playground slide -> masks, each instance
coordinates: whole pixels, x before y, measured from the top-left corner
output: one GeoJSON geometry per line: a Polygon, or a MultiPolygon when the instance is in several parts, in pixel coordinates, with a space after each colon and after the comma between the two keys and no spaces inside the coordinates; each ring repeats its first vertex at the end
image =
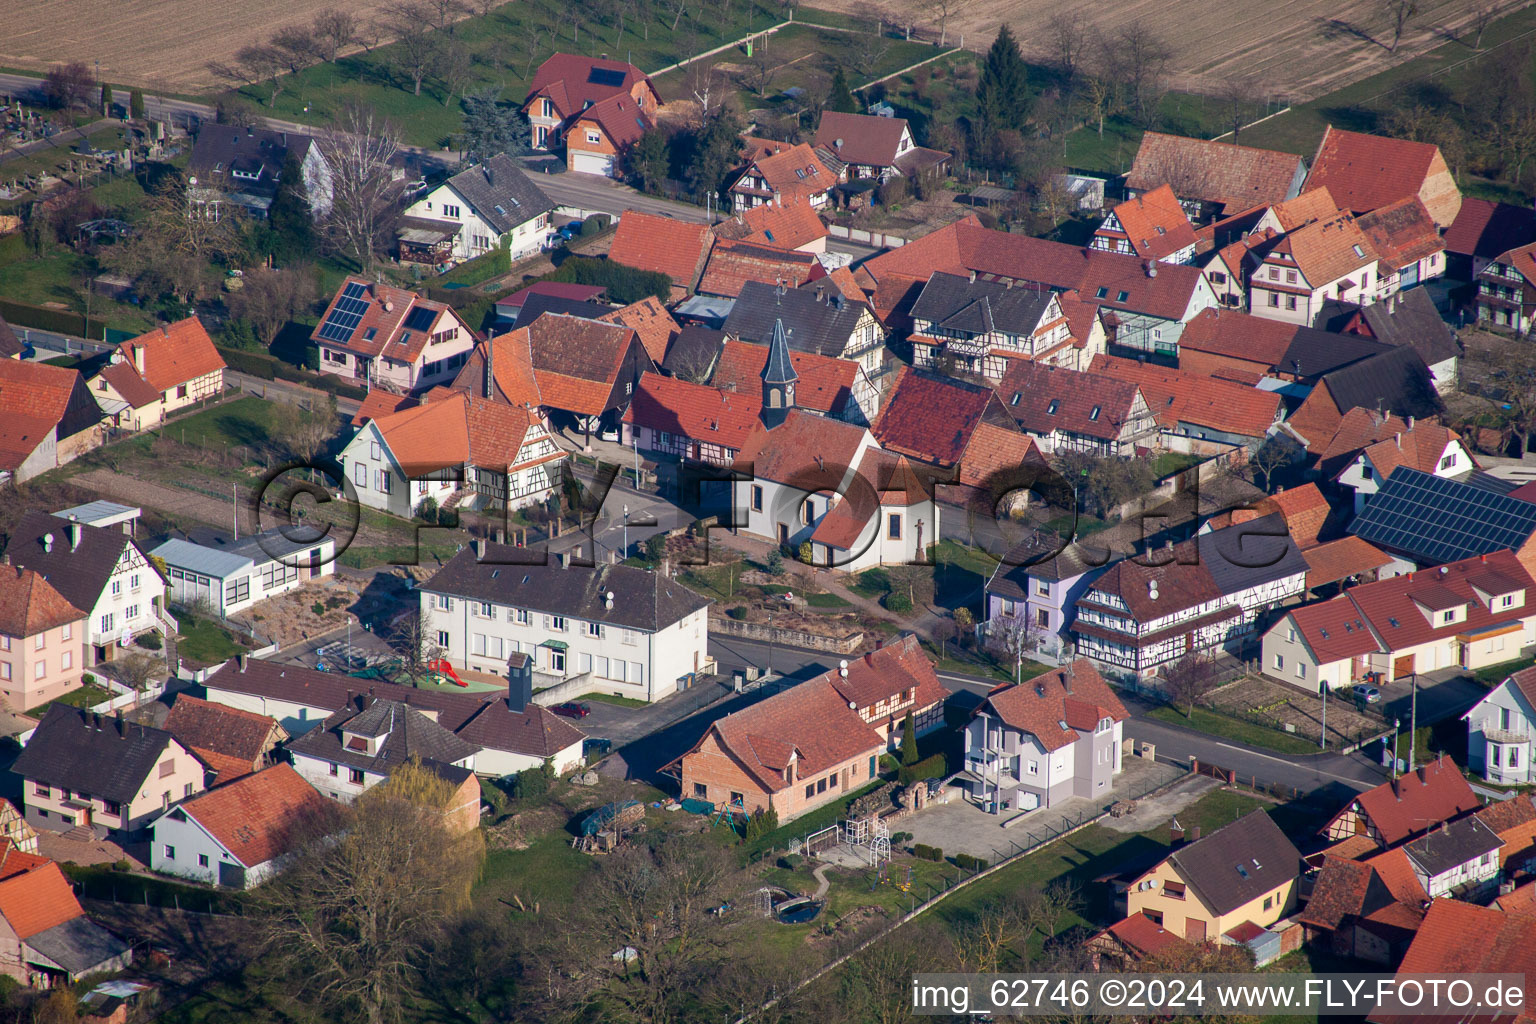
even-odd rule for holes
{"type": "Polygon", "coordinates": [[[453,683],[461,687],[467,687],[468,684],[461,680],[446,659],[435,659],[428,662],[428,671],[444,676],[453,683]]]}

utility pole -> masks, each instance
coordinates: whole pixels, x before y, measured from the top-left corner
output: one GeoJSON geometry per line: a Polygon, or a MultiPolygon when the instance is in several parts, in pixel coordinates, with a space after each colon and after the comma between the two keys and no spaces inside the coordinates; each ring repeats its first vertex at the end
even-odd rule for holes
{"type": "Polygon", "coordinates": [[[622,554],[624,558],[628,558],[628,543],[627,534],[629,514],[629,510],[626,503],[623,507],[623,549],[622,554]]]}
{"type": "Polygon", "coordinates": [[[1391,777],[1395,780],[1397,776],[1398,752],[1398,732],[1400,728],[1400,718],[1395,718],[1394,722],[1393,741],[1390,753],[1391,763],[1391,777]]]}
{"type": "Polygon", "coordinates": [[[238,541],[239,537],[238,532],[238,483],[232,483],[232,490],[233,500],[232,504],[234,531],[234,540],[238,541]]]}
{"type": "Polygon", "coordinates": [[[1320,680],[1320,689],[1322,700],[1322,727],[1320,739],[1320,748],[1326,751],[1326,732],[1327,728],[1326,719],[1327,698],[1329,686],[1326,680],[1320,680]]]}
{"type": "Polygon", "coordinates": [[[1412,686],[1410,732],[1410,754],[1407,767],[1410,772],[1415,768],[1416,714],[1417,680],[1417,672],[1412,673],[1412,686]]]}

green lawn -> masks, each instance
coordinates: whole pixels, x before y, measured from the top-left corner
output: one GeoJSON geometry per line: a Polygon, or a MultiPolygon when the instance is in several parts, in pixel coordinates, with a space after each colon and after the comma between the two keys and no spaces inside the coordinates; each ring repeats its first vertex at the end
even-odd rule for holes
{"type": "Polygon", "coordinates": [[[363,103],[398,126],[408,144],[437,148],[446,145],[462,124],[459,94],[499,86],[502,96],[515,102],[523,99],[533,70],[555,51],[626,59],[647,71],[657,71],[686,57],[775,24],[783,15],[766,3],[751,2],[703,11],[690,4],[673,32],[671,16],[657,8],[650,17],[628,17],[621,27],[614,13],[599,21],[584,7],[572,7],[557,0],[530,0],[501,6],[486,16],[469,18],[454,26],[451,42],[469,56],[470,80],[453,96],[435,76],[426,80],[419,95],[413,94],[413,83],[396,68],[397,45],[387,45],[283,77],[281,92],[270,106],[270,85],[246,86],[239,93],[266,115],[312,124],[325,124],[348,104],[363,103]],[[723,24],[718,12],[729,10],[723,24]]]}
{"type": "Polygon", "coordinates": [[[1491,687],[1498,685],[1507,677],[1517,671],[1536,665],[1536,657],[1527,657],[1497,664],[1474,671],[1472,675],[1478,681],[1491,687]]]}
{"type": "Polygon", "coordinates": [[[178,615],[183,629],[177,641],[177,652],[179,656],[206,665],[210,665],[225,661],[248,649],[233,633],[212,619],[194,619],[184,614],[178,615]]]}
{"type": "Polygon", "coordinates": [[[79,708],[87,708],[111,699],[114,695],[112,691],[102,686],[92,683],[88,683],[68,692],[60,697],[27,711],[26,715],[30,717],[41,718],[53,704],[57,703],[79,708]]]}
{"type": "Polygon", "coordinates": [[[1148,711],[1146,717],[1196,730],[1252,746],[1287,754],[1320,753],[1318,744],[1301,736],[1287,733],[1211,711],[1197,706],[1188,718],[1181,710],[1166,705],[1148,711]]]}
{"type": "Polygon", "coordinates": [[[835,594],[829,593],[812,593],[803,595],[809,607],[824,609],[844,609],[852,606],[850,602],[835,594]]]}
{"type": "Polygon", "coordinates": [[[1200,456],[1182,454],[1170,452],[1162,452],[1155,457],[1153,464],[1154,479],[1161,480],[1199,464],[1202,460],[1200,456]]]}
{"type": "Polygon", "coordinates": [[[576,698],[577,701],[588,701],[602,703],[625,708],[641,708],[649,706],[648,702],[640,700],[594,691],[576,698]]]}

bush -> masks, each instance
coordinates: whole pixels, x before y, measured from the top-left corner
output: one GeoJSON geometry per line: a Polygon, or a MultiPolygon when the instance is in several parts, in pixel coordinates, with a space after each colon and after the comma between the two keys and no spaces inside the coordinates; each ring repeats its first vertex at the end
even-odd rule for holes
{"type": "Polygon", "coordinates": [[[764,563],[764,570],[771,575],[777,576],[783,573],[783,556],[781,551],[776,547],[769,550],[764,563]]]}
{"type": "Polygon", "coordinates": [[[798,854],[787,854],[778,860],[778,866],[786,870],[793,871],[798,870],[804,858],[798,854]]]}
{"type": "Polygon", "coordinates": [[[97,684],[97,677],[91,673],[84,673],[82,676],[82,684],[88,686],[97,684]]]}
{"type": "Polygon", "coordinates": [[[126,873],[132,871],[132,865],[130,861],[124,857],[110,863],[110,868],[113,872],[126,873]]]}
{"type": "Polygon", "coordinates": [[[147,650],[154,651],[161,651],[163,643],[159,634],[152,631],[140,635],[136,640],[137,645],[147,650]]]}
{"type": "Polygon", "coordinates": [[[886,594],[882,599],[882,603],[887,610],[900,614],[910,612],[913,607],[912,599],[904,593],[893,591],[886,594]]]}
{"type": "Polygon", "coordinates": [[[525,769],[515,775],[511,789],[512,797],[523,800],[537,799],[547,795],[553,774],[552,766],[546,761],[543,766],[525,769]]]}
{"type": "Polygon", "coordinates": [[[597,234],[603,230],[604,225],[600,223],[595,215],[584,220],[579,231],[579,237],[589,237],[597,234]]]}
{"type": "Polygon", "coordinates": [[[943,861],[943,853],[941,848],[930,846],[923,844],[916,844],[913,849],[913,855],[919,859],[923,859],[937,863],[943,861]]]}
{"type": "Polygon", "coordinates": [[[325,610],[325,606],[322,602],[316,601],[311,607],[313,614],[317,616],[323,616],[325,610]]]}
{"type": "Polygon", "coordinates": [[[439,511],[438,504],[435,498],[429,495],[423,498],[417,507],[416,514],[425,524],[434,525],[439,524],[439,511]]]}
{"type": "Polygon", "coordinates": [[[802,563],[809,565],[813,563],[814,559],[814,550],[811,542],[808,540],[803,542],[798,546],[797,557],[802,563]]]}
{"type": "Polygon", "coordinates": [[[729,618],[739,621],[745,619],[747,615],[747,607],[738,605],[727,609],[726,614],[729,618]]]}
{"type": "Polygon", "coordinates": [[[667,538],[665,534],[656,534],[646,540],[644,546],[645,556],[649,561],[659,563],[665,555],[667,538]]]}
{"type": "Polygon", "coordinates": [[[943,754],[937,754],[910,765],[906,765],[899,769],[897,781],[902,785],[906,785],[919,781],[944,777],[948,773],[947,766],[947,760],[943,754]]]}
{"type": "Polygon", "coordinates": [[[510,254],[508,250],[503,248],[496,248],[463,263],[447,273],[439,276],[433,283],[436,288],[428,290],[457,291],[461,289],[441,289],[441,285],[452,284],[470,286],[478,284],[509,272],[511,267],[510,254]]]}
{"type": "Polygon", "coordinates": [[[228,367],[244,374],[264,380],[275,380],[275,368],[276,362],[272,357],[239,349],[221,348],[219,353],[228,367]]]}
{"type": "Polygon", "coordinates": [[[672,281],[665,273],[641,270],[601,258],[573,256],[564,261],[560,268],[540,280],[604,286],[610,301],[627,305],[653,295],[665,302],[670,300],[672,281]]]}
{"type": "Polygon", "coordinates": [[[988,866],[988,861],[965,853],[959,853],[954,858],[955,865],[965,871],[978,871],[984,869],[988,866]]]}

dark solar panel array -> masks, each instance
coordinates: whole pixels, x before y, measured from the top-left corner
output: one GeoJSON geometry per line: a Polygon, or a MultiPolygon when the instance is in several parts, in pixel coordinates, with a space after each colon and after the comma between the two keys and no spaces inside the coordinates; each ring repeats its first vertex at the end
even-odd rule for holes
{"type": "Polygon", "coordinates": [[[1536,529],[1536,504],[1404,467],[1395,470],[1380,492],[1368,500],[1363,512],[1353,520],[1349,531],[1371,543],[1414,555],[1420,562],[1446,562],[1521,546],[1536,529]]]}
{"type": "Polygon", "coordinates": [[[432,309],[416,305],[411,311],[404,325],[405,329],[424,332],[429,331],[436,317],[436,312],[432,309]]]}
{"type": "Polygon", "coordinates": [[[360,323],[367,308],[367,303],[360,297],[364,294],[365,286],[355,282],[349,282],[344,288],[342,297],[338,299],[326,320],[319,330],[319,338],[330,341],[345,342],[349,340],[360,323]]]}
{"type": "Polygon", "coordinates": [[[589,72],[588,83],[604,86],[619,87],[623,85],[626,75],[625,71],[618,69],[612,69],[594,67],[589,72]]]}

